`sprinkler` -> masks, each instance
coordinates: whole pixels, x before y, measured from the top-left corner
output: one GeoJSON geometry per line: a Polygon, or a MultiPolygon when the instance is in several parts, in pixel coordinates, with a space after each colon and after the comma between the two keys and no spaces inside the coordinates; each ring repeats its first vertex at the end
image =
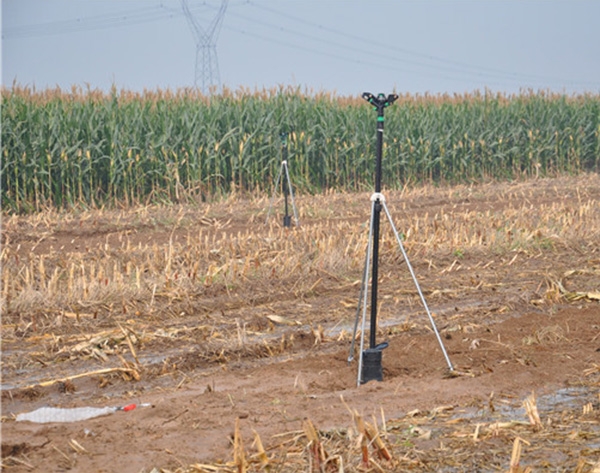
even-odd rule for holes
{"type": "Polygon", "coordinates": [[[372,237],[373,241],[372,252],[371,305],[370,332],[370,347],[362,353],[363,360],[362,373],[362,384],[372,380],[382,381],[383,377],[382,372],[382,352],[388,345],[387,341],[378,345],[376,341],[377,317],[378,271],[379,244],[380,232],[380,218],[382,207],[380,195],[381,191],[382,157],[384,122],[384,110],[399,97],[394,94],[387,95],[380,94],[376,97],[370,93],[366,92],[361,96],[372,105],[377,112],[377,136],[375,178],[375,193],[376,197],[373,202],[372,231],[372,237]]]}
{"type": "Polygon", "coordinates": [[[358,324],[358,320],[362,308],[362,320],[359,364],[357,385],[363,384],[373,380],[383,381],[382,356],[383,350],[388,347],[388,342],[378,343],[376,339],[377,327],[378,266],[379,253],[380,225],[381,212],[384,211],[391,225],[398,244],[434,330],[450,371],[454,371],[440,336],[425,300],[399,235],[395,227],[381,190],[383,137],[384,125],[384,110],[395,102],[399,96],[395,94],[380,94],[376,96],[366,91],[361,96],[369,102],[377,113],[377,139],[375,173],[375,191],[371,198],[371,214],[367,252],[354,329],[348,362],[352,362],[354,355],[354,346],[358,324]],[[366,312],[369,275],[369,268],[372,261],[371,288],[371,307],[369,348],[364,349],[364,335],[366,327],[366,312]]]}
{"type": "Polygon", "coordinates": [[[280,180],[282,181],[282,188],[284,196],[284,209],[285,213],[283,219],[283,226],[287,228],[291,227],[292,218],[289,214],[288,197],[290,198],[294,215],[296,226],[299,226],[299,221],[297,211],[294,200],[294,196],[291,184],[287,160],[288,156],[287,140],[288,132],[281,132],[279,136],[281,141],[281,158],[282,158],[280,170],[276,180],[272,197],[270,203],[265,224],[267,224],[275,196],[280,180]],[[285,178],[281,178],[285,173],[285,178]]]}
{"type": "MultiPolygon", "coordinates": [[[[284,207],[285,213],[283,219],[283,226],[287,228],[291,227],[291,216],[289,215],[288,206],[289,183],[288,180],[284,180],[282,183],[284,198],[284,207]]],[[[282,163],[285,163],[287,173],[287,133],[283,131],[280,135],[282,149],[281,153],[282,157],[282,163]]]]}

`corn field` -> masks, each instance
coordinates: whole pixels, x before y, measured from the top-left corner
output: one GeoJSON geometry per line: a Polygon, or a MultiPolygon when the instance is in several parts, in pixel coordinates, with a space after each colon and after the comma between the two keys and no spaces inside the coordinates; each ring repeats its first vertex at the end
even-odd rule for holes
{"type": "MultiPolygon", "coordinates": [[[[282,133],[286,133],[287,159],[293,183],[298,192],[317,193],[327,189],[354,191],[372,188],[376,148],[376,115],[364,100],[323,94],[307,95],[298,90],[281,88],[269,91],[227,91],[210,99],[190,90],[146,92],[142,94],[113,90],[109,93],[81,89],[37,91],[16,87],[2,90],[2,143],[1,196],[5,212],[28,213],[47,208],[93,207],[191,199],[209,199],[234,192],[271,192],[280,168],[283,144],[282,133]]],[[[600,170],[600,95],[569,96],[539,92],[508,96],[488,93],[454,96],[402,96],[386,113],[383,164],[383,186],[394,189],[409,183],[459,183],[600,170]]]]}

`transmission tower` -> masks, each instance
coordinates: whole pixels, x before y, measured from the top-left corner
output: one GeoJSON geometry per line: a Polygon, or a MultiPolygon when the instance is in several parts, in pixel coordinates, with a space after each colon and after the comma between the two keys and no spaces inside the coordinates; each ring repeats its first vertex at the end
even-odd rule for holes
{"type": "Polygon", "coordinates": [[[194,84],[196,88],[200,87],[203,94],[208,95],[213,87],[220,87],[220,81],[216,46],[216,42],[227,6],[229,0],[222,0],[220,8],[208,27],[204,29],[190,11],[188,0],[181,0],[182,7],[187,20],[194,36],[196,47],[195,77],[194,84]]]}

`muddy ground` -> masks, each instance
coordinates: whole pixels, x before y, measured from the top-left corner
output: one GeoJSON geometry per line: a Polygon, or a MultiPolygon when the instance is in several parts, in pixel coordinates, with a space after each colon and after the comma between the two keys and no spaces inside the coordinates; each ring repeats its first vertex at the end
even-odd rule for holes
{"type": "MultiPolygon", "coordinates": [[[[43,314],[4,305],[2,324],[2,470],[7,472],[54,471],[147,473],[153,471],[237,471],[267,468],[277,471],[318,471],[318,455],[310,454],[307,420],[318,429],[326,462],[322,471],[510,471],[525,471],[598,471],[600,459],[600,179],[594,175],[446,189],[427,189],[395,195],[404,205],[390,208],[400,221],[436,213],[502,216],[505,209],[568,213],[580,231],[557,226],[544,239],[503,248],[475,244],[429,252],[408,254],[448,355],[446,360],[403,260],[387,257],[378,291],[382,306],[376,342],[390,342],[382,354],[383,380],[358,385],[358,355],[348,362],[360,287],[360,268],[342,275],[323,269],[306,291],[278,285],[276,278],[257,286],[207,291],[192,296],[185,306],[157,298],[151,315],[117,309],[62,310],[59,323],[45,326],[43,314]],[[131,406],[135,409],[70,423],[16,421],[16,416],[42,407],[131,406]],[[365,461],[356,414],[377,427],[392,459],[382,458],[382,451],[369,444],[365,461]],[[522,405],[535,392],[539,421],[522,405]],[[233,450],[236,420],[246,463],[233,450]],[[108,335],[87,351],[75,349],[105,331],[108,335]],[[261,468],[257,436],[267,452],[261,468]],[[201,328],[219,324],[220,337],[201,328]],[[522,448],[515,458],[515,442],[522,448]]],[[[3,246],[25,261],[30,254],[72,253],[112,245],[150,241],[162,246],[195,235],[199,226],[214,232],[262,232],[265,204],[263,200],[261,215],[254,220],[234,207],[213,205],[210,215],[181,227],[167,222],[149,226],[127,219],[102,221],[65,218],[42,225],[32,217],[4,218],[3,246]]],[[[302,225],[283,232],[292,235],[340,215],[364,229],[369,217],[368,195],[349,197],[298,197],[302,225]],[[331,210],[326,216],[306,211],[311,206],[331,210]]]]}

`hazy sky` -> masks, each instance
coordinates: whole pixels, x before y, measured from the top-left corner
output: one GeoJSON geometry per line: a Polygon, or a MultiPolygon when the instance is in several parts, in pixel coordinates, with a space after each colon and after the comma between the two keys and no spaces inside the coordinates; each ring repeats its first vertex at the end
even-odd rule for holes
{"type": "MultiPolygon", "coordinates": [[[[315,91],[331,91],[341,95],[359,95],[363,92],[460,93],[488,89],[513,93],[526,89],[548,89],[560,92],[600,92],[600,1],[556,0],[414,0],[229,0],[216,45],[221,84],[228,87],[267,88],[287,85],[315,91]]],[[[69,88],[73,85],[109,90],[111,86],[138,91],[195,86],[196,41],[178,0],[2,0],[2,83],[10,87],[15,80],[19,85],[69,88]]],[[[191,14],[206,33],[221,5],[221,0],[188,0],[191,14]]]]}

